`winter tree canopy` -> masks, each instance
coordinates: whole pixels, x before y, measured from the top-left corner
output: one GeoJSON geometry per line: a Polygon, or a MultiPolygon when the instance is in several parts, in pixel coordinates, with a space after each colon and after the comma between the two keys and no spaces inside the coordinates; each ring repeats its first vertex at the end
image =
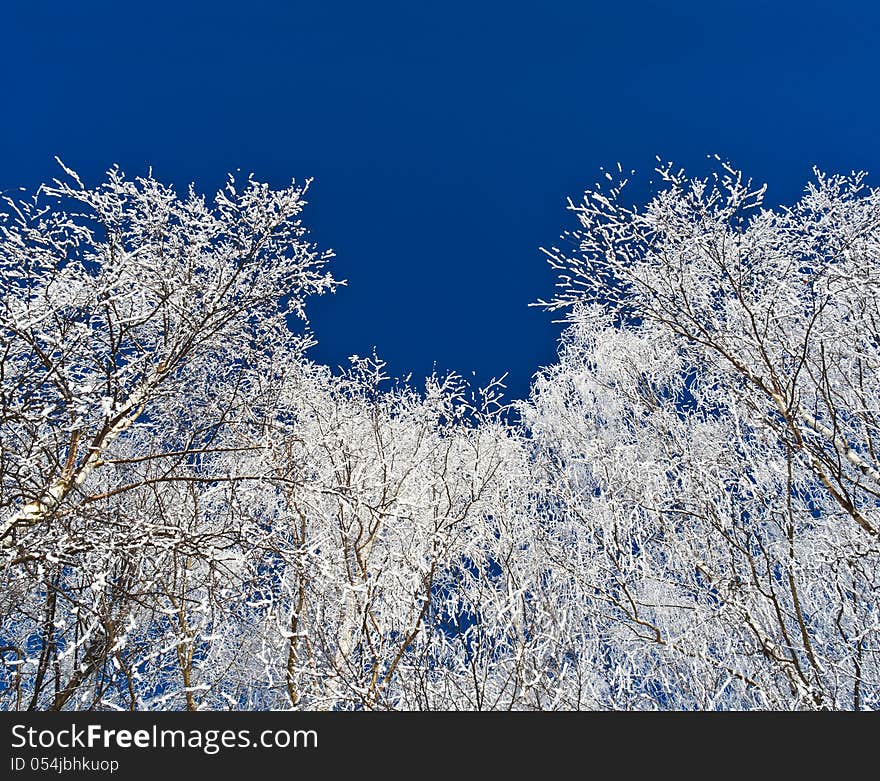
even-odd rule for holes
{"type": "Polygon", "coordinates": [[[880,453],[880,192],[866,186],[864,175],[816,176],[793,207],[766,208],[763,191],[725,163],[708,179],[692,179],[671,166],[660,166],[661,187],[646,205],[629,204],[623,175],[568,205],[578,223],[547,256],[560,275],[556,294],[540,304],[566,317],[557,363],[537,371],[529,398],[507,404],[497,385],[475,390],[455,375],[429,377],[422,389],[387,378],[381,358],[353,356],[345,372],[311,362],[306,299],[341,285],[325,268],[333,254],[311,244],[301,218],[309,183],[282,188],[233,179],[210,201],[191,188],[184,198],[150,176],[129,180],[115,167],[101,184],[89,188],[71,170],[24,202],[7,199],[0,226],[0,703],[5,710],[290,709],[320,710],[873,709],[880,707],[880,453]]]}

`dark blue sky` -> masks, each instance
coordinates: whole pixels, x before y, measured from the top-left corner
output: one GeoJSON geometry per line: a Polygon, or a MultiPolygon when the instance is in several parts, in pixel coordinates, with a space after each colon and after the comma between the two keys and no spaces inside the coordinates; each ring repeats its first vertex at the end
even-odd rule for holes
{"type": "Polygon", "coordinates": [[[311,305],[312,323],[320,342],[312,357],[335,366],[376,346],[394,374],[426,375],[435,364],[484,379],[510,371],[509,395],[522,397],[537,366],[553,362],[559,328],[547,313],[526,305],[551,293],[554,278],[537,250],[573,225],[563,203],[595,181],[599,166],[621,162],[648,182],[655,154],[700,171],[707,153],[719,153],[769,185],[771,201],[796,198],[815,163],[829,171],[880,170],[877,40],[880,9],[870,2],[533,2],[272,2],[72,2],[4,2],[0,36],[3,57],[0,189],[34,186],[57,173],[52,158],[56,153],[93,183],[115,161],[133,176],[152,166],[158,178],[214,192],[228,171],[240,168],[279,185],[292,178],[316,178],[305,220],[318,244],[336,249],[335,273],[350,286],[311,305]]]}

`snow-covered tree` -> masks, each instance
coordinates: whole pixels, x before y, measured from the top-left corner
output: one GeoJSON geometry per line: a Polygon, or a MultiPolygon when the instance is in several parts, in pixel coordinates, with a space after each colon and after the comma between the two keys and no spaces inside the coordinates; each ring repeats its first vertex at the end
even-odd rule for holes
{"type": "Polygon", "coordinates": [[[572,308],[559,364],[541,373],[526,413],[536,445],[553,480],[550,503],[557,517],[544,519],[554,552],[567,569],[590,628],[582,646],[605,679],[600,705],[612,707],[873,708],[880,703],[877,591],[880,478],[877,451],[880,355],[880,192],[864,188],[863,175],[816,178],[796,206],[778,211],[762,207],[763,188],[755,188],[728,165],[709,180],[690,180],[667,166],[658,171],[668,186],[644,208],[626,206],[621,182],[570,205],[581,222],[574,252],[548,251],[552,263],[563,272],[559,293],[548,305],[572,308]]]}
{"type": "MultiPolygon", "coordinates": [[[[237,471],[214,472],[213,456],[255,448],[254,432],[274,415],[264,389],[277,365],[298,360],[311,340],[290,330],[289,318],[304,315],[304,297],[332,289],[336,283],[322,268],[329,257],[308,243],[299,217],[308,185],[275,190],[250,179],[241,187],[232,177],[210,205],[192,189],[183,200],[151,176],[128,181],[115,167],[101,186],[87,189],[72,170],[25,202],[7,201],[0,229],[0,547],[4,567],[3,640],[16,707],[87,707],[101,703],[111,664],[132,688],[141,671],[130,660],[125,638],[157,596],[170,588],[179,599],[189,599],[186,572],[194,558],[213,568],[215,551],[237,544],[240,528],[217,494],[240,481],[262,478],[237,471]]],[[[179,614],[165,616],[185,640],[189,632],[179,614]]],[[[190,650],[178,645],[184,672],[190,650]]]]}

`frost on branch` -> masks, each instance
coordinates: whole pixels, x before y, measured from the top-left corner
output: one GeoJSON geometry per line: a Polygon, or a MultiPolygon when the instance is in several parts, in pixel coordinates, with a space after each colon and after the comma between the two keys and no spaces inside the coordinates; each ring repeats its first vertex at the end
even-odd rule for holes
{"type": "Polygon", "coordinates": [[[0,593],[0,707],[7,709],[557,710],[564,709],[878,709],[879,703],[880,458],[878,452],[880,195],[861,176],[816,176],[797,205],[766,209],[763,190],[723,163],[715,176],[699,181],[661,165],[662,190],[642,208],[625,204],[623,181],[570,203],[581,229],[566,235],[571,251],[548,250],[561,285],[547,306],[567,312],[557,363],[538,371],[529,398],[510,409],[497,382],[476,393],[455,375],[429,377],[423,390],[389,379],[380,358],[352,356],[348,370],[332,371],[305,358],[311,336],[295,327],[306,296],[336,286],[299,221],[305,187],[275,191],[253,181],[229,185],[210,206],[192,191],[183,201],[150,177],[129,182],[113,169],[104,185],[88,191],[72,172],[26,204],[10,203],[0,229],[0,498],[4,589],[0,593]]]}

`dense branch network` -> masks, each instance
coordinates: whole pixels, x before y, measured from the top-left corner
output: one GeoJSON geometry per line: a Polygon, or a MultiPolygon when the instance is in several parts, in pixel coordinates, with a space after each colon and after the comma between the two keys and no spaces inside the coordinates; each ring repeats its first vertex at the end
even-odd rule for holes
{"type": "Polygon", "coordinates": [[[880,193],[866,187],[863,175],[816,176],[797,205],[776,211],[763,206],[764,191],[724,164],[704,180],[660,165],[661,189],[644,207],[628,205],[623,174],[568,205],[581,225],[546,255],[561,274],[558,293],[543,305],[568,312],[557,363],[537,373],[529,399],[507,406],[497,384],[475,391],[454,375],[428,378],[423,389],[389,381],[380,359],[355,357],[338,373],[310,361],[305,299],[338,286],[300,220],[309,183],[275,190],[252,179],[229,183],[210,203],[191,188],[183,199],[150,176],[129,180],[116,167],[93,189],[70,170],[27,202],[7,200],[0,230],[0,707],[11,710],[66,709],[552,710],[573,709],[872,709],[880,706],[877,575],[880,570],[880,382],[880,193]]]}

